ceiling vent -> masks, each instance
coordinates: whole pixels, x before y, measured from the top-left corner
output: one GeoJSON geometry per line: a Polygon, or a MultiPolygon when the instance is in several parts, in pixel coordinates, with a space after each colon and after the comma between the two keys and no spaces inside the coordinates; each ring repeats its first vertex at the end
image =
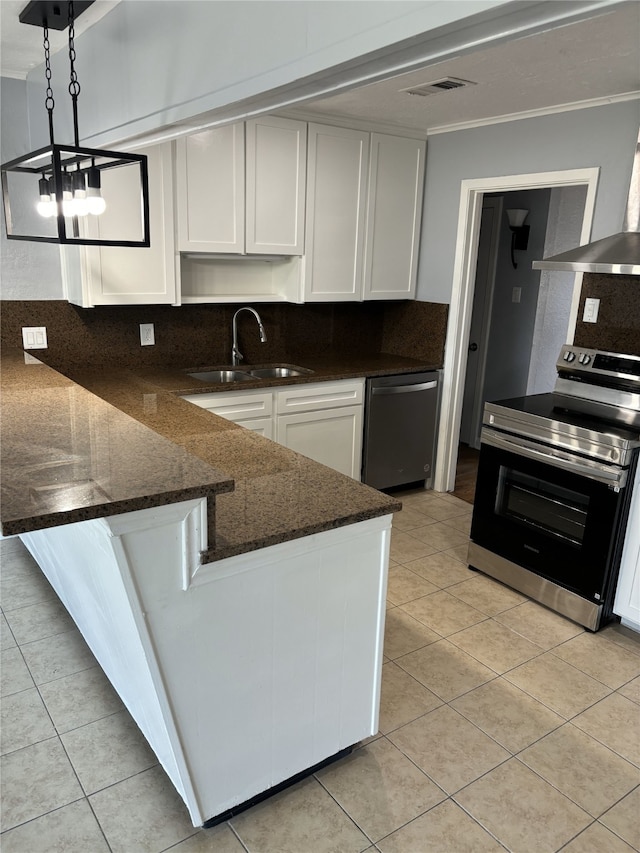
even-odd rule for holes
{"type": "Polygon", "coordinates": [[[399,90],[411,95],[426,96],[440,92],[452,90],[474,85],[477,85],[472,81],[464,80],[459,78],[449,77],[438,80],[401,90],[399,90]]]}

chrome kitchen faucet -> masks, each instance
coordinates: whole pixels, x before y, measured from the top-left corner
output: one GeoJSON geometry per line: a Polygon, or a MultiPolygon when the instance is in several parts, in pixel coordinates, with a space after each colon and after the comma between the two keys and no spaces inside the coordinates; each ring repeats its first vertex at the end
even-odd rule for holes
{"type": "Polygon", "coordinates": [[[267,341],[266,333],[263,324],[259,315],[255,309],[248,307],[242,307],[235,312],[232,323],[232,365],[237,366],[243,358],[243,354],[239,351],[237,341],[237,316],[243,311],[247,311],[254,315],[258,324],[260,337],[260,341],[263,343],[267,341]]]}

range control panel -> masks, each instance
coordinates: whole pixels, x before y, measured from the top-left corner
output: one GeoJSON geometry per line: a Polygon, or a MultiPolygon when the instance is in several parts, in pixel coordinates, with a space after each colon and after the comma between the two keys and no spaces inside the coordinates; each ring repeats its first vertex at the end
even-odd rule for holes
{"type": "Polygon", "coordinates": [[[584,379],[588,376],[599,378],[601,383],[605,383],[608,378],[613,386],[619,380],[640,384],[640,356],[628,355],[608,352],[565,344],[562,348],[556,366],[559,374],[565,374],[570,373],[584,379]]]}

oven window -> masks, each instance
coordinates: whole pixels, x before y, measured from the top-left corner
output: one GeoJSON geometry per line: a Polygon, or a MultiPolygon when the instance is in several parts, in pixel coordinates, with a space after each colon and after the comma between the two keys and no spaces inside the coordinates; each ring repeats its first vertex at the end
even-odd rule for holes
{"type": "Polygon", "coordinates": [[[583,542],[589,504],[589,496],[562,487],[552,482],[520,472],[506,466],[500,466],[496,511],[498,515],[519,521],[525,524],[542,530],[578,546],[583,542]]]}

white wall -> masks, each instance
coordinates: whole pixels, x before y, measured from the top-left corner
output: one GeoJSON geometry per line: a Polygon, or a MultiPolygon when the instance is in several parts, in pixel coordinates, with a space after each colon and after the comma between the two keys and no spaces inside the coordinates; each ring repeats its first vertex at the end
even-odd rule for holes
{"type": "MultiPolygon", "coordinates": [[[[479,14],[483,22],[501,14],[504,5],[512,17],[514,4],[504,0],[430,0],[421,3],[414,0],[269,0],[124,0],[76,40],[78,76],[82,87],[79,103],[80,137],[95,146],[129,138],[292,84],[312,75],[318,75],[359,58],[420,34],[453,26],[460,19],[479,14]]],[[[46,143],[46,117],[42,108],[43,74],[40,67],[29,74],[29,97],[34,146],[46,143]]],[[[70,111],[64,97],[70,69],[63,50],[52,61],[54,92],[61,92],[55,107],[60,127],[70,111]]],[[[509,26],[495,23],[494,28],[509,35],[509,26]]]]}
{"type": "MultiPolygon", "coordinates": [[[[4,299],[62,299],[62,289],[59,246],[25,241],[7,240],[4,219],[4,210],[2,210],[0,245],[0,296],[4,299]]],[[[0,122],[0,148],[3,163],[30,151],[26,103],[26,81],[1,78],[0,103],[2,114],[0,122]]]]}
{"type": "Polygon", "coordinates": [[[461,184],[462,179],[524,174],[600,166],[600,173],[592,232],[593,240],[621,231],[640,119],[640,101],[636,100],[441,134],[429,137],[426,162],[425,195],[417,295],[420,300],[449,303],[451,296],[461,184]]]}

